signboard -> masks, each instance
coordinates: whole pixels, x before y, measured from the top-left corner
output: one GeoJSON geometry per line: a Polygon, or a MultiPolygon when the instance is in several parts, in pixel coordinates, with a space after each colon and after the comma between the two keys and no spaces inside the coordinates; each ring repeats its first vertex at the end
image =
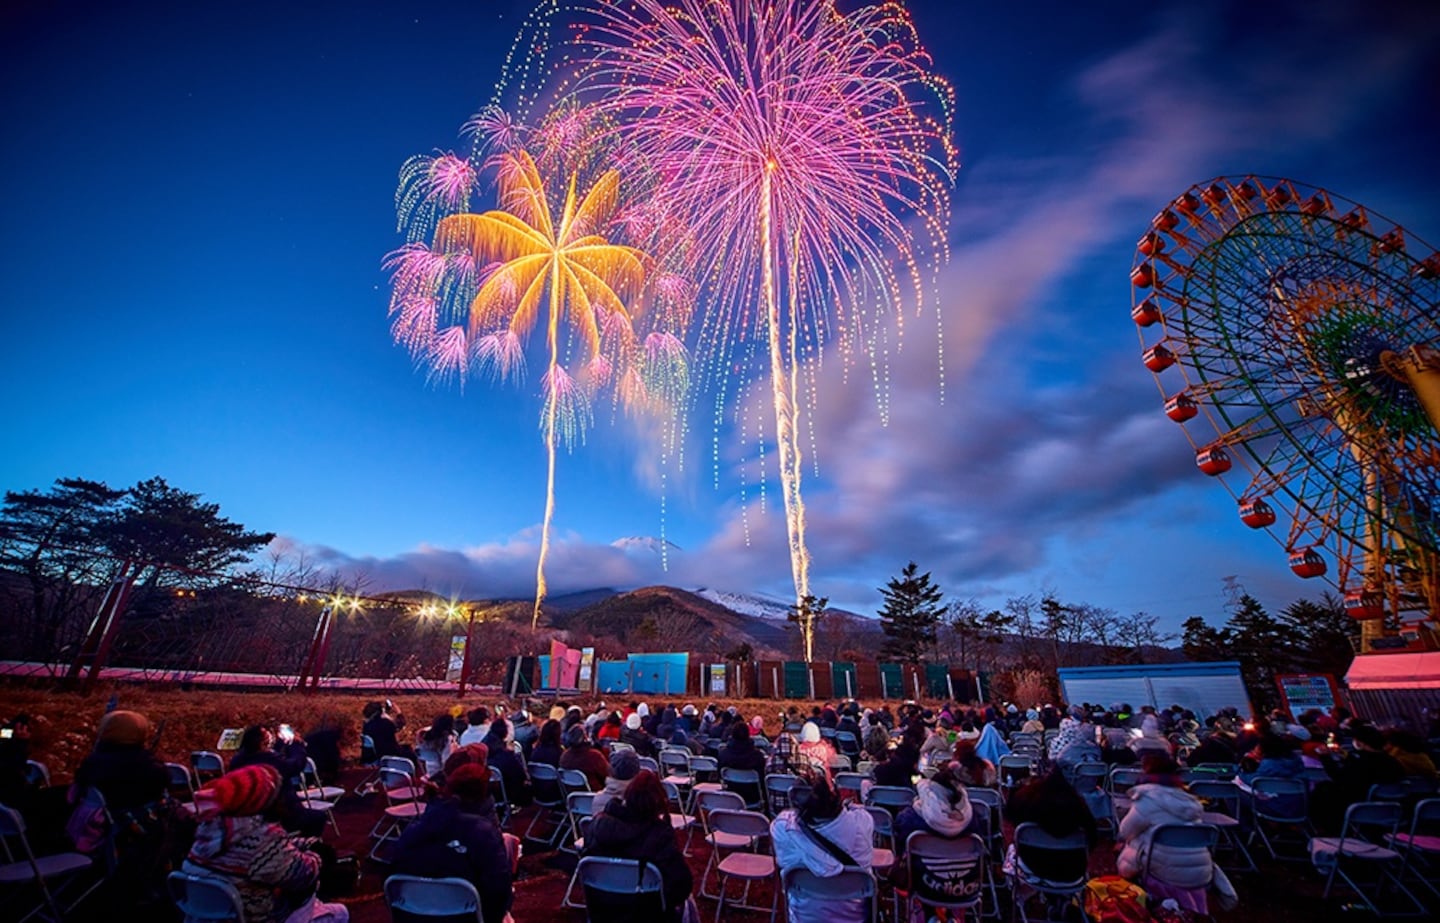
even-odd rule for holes
{"type": "Polygon", "coordinates": [[[216,750],[221,752],[238,750],[244,732],[244,728],[227,728],[222,731],[216,746],[216,750]]]}
{"type": "Polygon", "coordinates": [[[459,682],[463,670],[466,636],[462,634],[453,635],[445,677],[446,681],[453,682],[459,682]]]}
{"type": "Polygon", "coordinates": [[[1275,677],[1287,710],[1293,717],[1297,717],[1304,712],[1311,709],[1318,709],[1327,712],[1337,704],[1336,684],[1333,676],[1326,674],[1280,674],[1275,677]]]}
{"type": "Polygon", "coordinates": [[[586,646],[582,651],[577,684],[580,691],[584,692],[593,690],[594,681],[595,648],[586,646]]]}
{"type": "Polygon", "coordinates": [[[717,697],[726,695],[726,665],[723,663],[709,665],[710,677],[710,695],[717,697]]]}

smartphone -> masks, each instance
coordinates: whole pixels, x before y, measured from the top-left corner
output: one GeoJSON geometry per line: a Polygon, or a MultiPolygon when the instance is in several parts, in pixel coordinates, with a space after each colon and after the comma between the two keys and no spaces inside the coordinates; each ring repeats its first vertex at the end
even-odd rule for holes
{"type": "Polygon", "coordinates": [[[0,739],[10,739],[14,737],[14,732],[13,728],[4,728],[0,730],[0,739]]]}
{"type": "Polygon", "coordinates": [[[295,736],[293,729],[289,724],[280,724],[278,731],[278,735],[281,740],[287,743],[292,742],[295,736]]]}

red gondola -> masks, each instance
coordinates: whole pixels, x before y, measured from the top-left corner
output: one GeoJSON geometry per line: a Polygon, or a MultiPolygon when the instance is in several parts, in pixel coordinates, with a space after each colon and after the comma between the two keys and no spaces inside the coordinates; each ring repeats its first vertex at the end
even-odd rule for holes
{"type": "Polygon", "coordinates": [[[1142,357],[1145,366],[1152,372],[1160,372],[1175,364],[1176,359],[1173,353],[1163,345],[1158,344],[1145,351],[1142,357]]]}
{"type": "Polygon", "coordinates": [[[1356,209],[1343,216],[1338,222],[1342,227],[1352,230],[1358,230],[1364,227],[1367,222],[1364,216],[1360,210],[1356,209]]]}
{"type": "Polygon", "coordinates": [[[1313,578],[1326,574],[1327,566],[1323,557],[1311,547],[1303,550],[1291,552],[1289,559],[1289,564],[1292,571],[1302,578],[1313,578]]]}
{"type": "Polygon", "coordinates": [[[1193,214],[1200,208],[1200,202],[1193,193],[1187,192],[1175,200],[1174,207],[1180,211],[1193,214]]]}
{"type": "Polygon", "coordinates": [[[1241,500],[1239,508],[1239,514],[1244,524],[1253,529],[1264,528],[1274,524],[1277,520],[1276,512],[1262,499],[1256,498],[1248,500],[1241,500]]]}
{"type": "Polygon", "coordinates": [[[1403,233],[1399,228],[1395,228],[1380,237],[1376,246],[1381,253],[1394,253],[1404,251],[1405,243],[1403,233]]]}
{"type": "Polygon", "coordinates": [[[1257,194],[1256,189],[1248,182],[1243,182],[1238,186],[1233,188],[1231,195],[1232,202],[1239,205],[1254,199],[1257,194]]]}
{"type": "Polygon", "coordinates": [[[1228,455],[1222,447],[1215,446],[1203,449],[1196,454],[1196,466],[1205,474],[1211,476],[1217,476],[1226,472],[1231,469],[1232,463],[1228,455]]]}
{"type": "Polygon", "coordinates": [[[1165,412],[1170,419],[1182,423],[1194,418],[1198,413],[1198,404],[1183,391],[1171,397],[1166,401],[1165,412]]]}
{"type": "Polygon", "coordinates": [[[1152,231],[1145,234],[1140,240],[1138,244],[1138,249],[1144,256],[1150,256],[1162,252],[1165,248],[1165,240],[1157,233],[1152,231]]]}
{"type": "Polygon", "coordinates": [[[1155,228],[1161,231],[1170,231],[1177,227],[1179,223],[1179,218],[1174,212],[1167,210],[1161,212],[1154,220],[1153,224],[1155,228]]]}
{"type": "Polygon", "coordinates": [[[1344,599],[1345,612],[1352,618],[1362,621],[1380,619],[1384,618],[1385,613],[1383,596],[1373,590],[1358,590],[1346,592],[1344,599]]]}
{"type": "Polygon", "coordinates": [[[1202,192],[1201,197],[1205,203],[1213,208],[1221,205],[1225,201],[1226,195],[1224,188],[1218,184],[1212,184],[1202,192]]]}
{"type": "Polygon", "coordinates": [[[1329,210],[1329,203],[1322,194],[1317,193],[1304,202],[1300,207],[1300,211],[1306,215],[1317,216],[1326,214],[1329,210]]]}
{"type": "Polygon", "coordinates": [[[1135,268],[1132,272],[1131,277],[1132,285],[1139,288],[1147,288],[1153,285],[1155,278],[1153,269],[1150,264],[1146,263],[1135,268]]]}
{"type": "Polygon", "coordinates": [[[1147,298],[1132,308],[1132,318],[1139,327],[1148,327],[1158,322],[1162,319],[1161,311],[1152,299],[1147,298]]]}
{"type": "Polygon", "coordinates": [[[1412,271],[1412,274],[1419,278],[1428,279],[1433,279],[1440,275],[1440,253],[1436,253],[1428,257],[1416,265],[1412,271]]]}
{"type": "Polygon", "coordinates": [[[1273,188],[1266,193],[1265,200],[1268,206],[1272,208],[1278,208],[1283,206],[1289,202],[1291,198],[1289,189],[1281,183],[1277,183],[1273,188]]]}

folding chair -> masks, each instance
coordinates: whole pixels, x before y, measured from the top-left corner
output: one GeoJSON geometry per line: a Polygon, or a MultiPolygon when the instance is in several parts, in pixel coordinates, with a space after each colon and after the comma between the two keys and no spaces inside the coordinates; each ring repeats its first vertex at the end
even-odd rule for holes
{"type": "Polygon", "coordinates": [[[192,798],[195,790],[193,778],[188,767],[183,764],[171,762],[166,762],[164,766],[167,774],[167,791],[178,804],[180,810],[192,816],[197,810],[192,798]]]}
{"type": "Polygon", "coordinates": [[[1081,895],[1088,881],[1089,849],[1082,831],[1066,837],[1052,837],[1035,823],[1023,823],[1014,829],[1014,843],[1016,850],[1015,870],[1012,879],[1012,920],[1017,913],[1019,919],[1029,923],[1028,906],[1035,895],[1042,897],[1046,904],[1046,920],[1064,919],[1064,908],[1081,895]],[[1075,876],[1056,879],[1043,877],[1031,871],[1030,866],[1040,864],[1037,860],[1043,857],[1056,864],[1075,869],[1075,876]],[[1033,892],[1022,897],[1022,888],[1033,892]]]}
{"type": "MultiPolygon", "coordinates": [[[[58,901],[59,896],[95,864],[90,857],[78,852],[68,852],[36,857],[27,838],[25,822],[17,810],[0,805],[0,856],[4,861],[0,866],[0,885],[33,884],[40,893],[41,901],[16,922],[21,923],[48,909],[54,921],[60,920],[103,881],[103,877],[94,882],[64,907],[58,901]],[[52,890],[49,883],[56,879],[56,888],[52,890]]],[[[20,911],[16,906],[7,903],[7,914],[20,911]]]]}
{"type": "MultiPolygon", "coordinates": [[[[686,811],[685,800],[677,785],[662,781],[661,783],[670,807],[669,818],[673,830],[678,831],[684,830],[689,831],[695,822],[695,818],[686,811]]],[[[687,831],[687,848],[689,840],[689,835],[687,831]]]]}
{"type": "Polygon", "coordinates": [[[494,766],[488,766],[489,784],[492,789],[492,797],[495,802],[499,824],[502,829],[507,825],[512,815],[512,807],[509,801],[502,771],[494,766]]]}
{"type": "Polygon", "coordinates": [[[869,776],[856,772],[835,772],[834,777],[836,791],[846,800],[859,801],[863,799],[864,786],[866,782],[871,781],[869,776]]]}
{"type": "Polygon", "coordinates": [[[1033,770],[1034,762],[1031,756],[1012,754],[1001,756],[997,767],[999,784],[1002,788],[1008,791],[1030,776],[1033,770]]]}
{"type": "Polygon", "coordinates": [[[26,784],[32,787],[41,787],[48,788],[51,784],[51,776],[46,764],[36,760],[26,760],[25,780],[26,784]]]}
{"type": "Polygon", "coordinates": [[[1346,810],[1341,835],[1337,837],[1312,837],[1309,842],[1310,860],[1315,869],[1327,876],[1322,898],[1328,900],[1336,877],[1340,878],[1362,900],[1373,914],[1383,915],[1375,900],[1383,894],[1387,882],[1406,896],[1419,912],[1424,913],[1423,904],[1401,883],[1397,875],[1386,867],[1390,865],[1402,866],[1402,858],[1399,852],[1381,844],[1394,841],[1403,815],[1401,806],[1393,802],[1361,802],[1350,805],[1346,810]],[[1371,866],[1379,873],[1373,882],[1364,882],[1348,873],[1343,867],[1347,863],[1371,866]],[[1373,885],[1373,890],[1367,890],[1367,885],[1373,885]]]}
{"type": "Polygon", "coordinates": [[[1115,835],[1117,828],[1113,799],[1108,789],[1108,768],[1104,763],[1086,762],[1074,765],[1067,773],[1067,777],[1077,792],[1082,798],[1101,832],[1110,837],[1115,835]]]}
{"type": "Polygon", "coordinates": [[[828,763],[828,767],[832,773],[837,772],[847,772],[852,771],[852,761],[850,757],[841,753],[836,753],[829,758],[828,763]]]}
{"type": "Polygon", "coordinates": [[[786,773],[775,773],[765,776],[764,785],[768,810],[772,817],[791,807],[790,798],[790,789],[800,782],[798,776],[786,773]]]}
{"type": "Polygon", "coordinates": [[[594,816],[595,793],[585,792],[573,792],[566,796],[566,812],[568,831],[559,846],[560,851],[568,853],[578,853],[584,850],[584,839],[580,821],[594,816]]]}
{"type": "Polygon", "coordinates": [[[735,792],[745,800],[745,809],[752,811],[764,811],[766,804],[766,792],[762,787],[761,776],[759,771],[724,768],[721,772],[722,790],[735,792]]]}
{"type": "MultiPolygon", "coordinates": [[[[721,923],[725,918],[727,884],[731,878],[745,882],[745,889],[739,900],[731,905],[732,909],[762,911],[766,910],[763,906],[747,904],[752,883],[775,877],[777,868],[774,858],[768,849],[769,819],[761,813],[720,809],[709,812],[708,824],[716,837],[711,862],[718,876],[718,889],[716,921],[721,923]],[[727,853],[725,843],[734,841],[723,838],[745,839],[748,843],[749,851],[744,847],[737,847],[727,853]],[[767,846],[764,852],[758,851],[762,841],[767,846]]],[[[773,923],[778,903],[780,888],[774,886],[769,911],[773,923]]]]}
{"type": "Polygon", "coordinates": [[[905,850],[909,884],[909,895],[901,919],[911,919],[918,910],[927,919],[932,908],[943,908],[952,913],[959,912],[968,919],[969,912],[980,910],[984,898],[988,848],[979,836],[972,834],[951,840],[918,830],[907,838],[905,850]]]}
{"type": "Polygon", "coordinates": [[[1408,871],[1413,867],[1417,870],[1417,880],[1435,896],[1440,899],[1440,797],[1421,800],[1416,806],[1409,831],[1405,833],[1396,833],[1390,840],[1392,846],[1403,855],[1402,867],[1397,877],[1403,882],[1408,871]]]}
{"type": "Polygon", "coordinates": [[[718,760],[715,756],[692,756],[689,761],[692,777],[691,792],[704,790],[717,791],[724,789],[721,784],[718,760]]]}
{"type": "Polygon", "coordinates": [[[869,760],[862,760],[857,763],[854,771],[870,779],[874,779],[874,769],[877,764],[873,761],[869,760]]]}
{"type": "Polygon", "coordinates": [[[361,733],[361,745],[360,764],[368,766],[374,764],[378,758],[375,752],[375,746],[373,738],[370,735],[361,733]]]}
{"type": "Polygon", "coordinates": [[[584,895],[588,921],[592,923],[632,923],[636,920],[657,919],[666,913],[662,880],[659,870],[652,864],[632,859],[586,856],[577,865],[574,877],[581,884],[584,895]]]}
{"type": "Polygon", "coordinates": [[[1207,805],[1200,821],[1217,829],[1219,840],[1218,849],[1233,850],[1242,863],[1237,866],[1222,866],[1222,868],[1256,872],[1257,867],[1239,832],[1241,803],[1239,790],[1233,781],[1213,779],[1197,779],[1189,784],[1189,791],[1207,805]]]}
{"type": "Polygon", "coordinates": [[[1143,778],[1143,772],[1140,768],[1132,766],[1114,766],[1110,770],[1106,785],[1106,789],[1109,794],[1115,827],[1118,831],[1118,826],[1128,812],[1132,804],[1129,792],[1143,778]]]}
{"type": "Polygon", "coordinates": [[[322,785],[316,765],[312,758],[307,757],[302,775],[305,796],[321,801],[332,802],[338,801],[347,791],[342,787],[322,785]]]}
{"type": "Polygon", "coordinates": [[[916,794],[914,790],[908,787],[875,785],[871,787],[865,799],[865,805],[884,808],[894,814],[913,804],[916,794]]]}
{"type": "Polygon", "coordinates": [[[484,923],[478,893],[471,882],[458,878],[429,878],[397,874],[386,878],[383,887],[384,898],[394,923],[406,923],[433,918],[445,918],[450,921],[469,920],[484,923]]]}
{"type": "Polygon", "coordinates": [[[1283,843],[1279,829],[1273,832],[1266,827],[1288,828],[1301,834],[1296,843],[1305,843],[1314,832],[1308,817],[1308,786],[1305,780],[1262,776],[1254,779],[1250,786],[1251,791],[1250,804],[1253,821],[1247,845],[1253,845],[1256,835],[1260,838],[1271,858],[1278,861],[1304,861],[1302,856],[1282,856],[1275,848],[1277,843],[1283,843]]]}
{"type": "Polygon", "coordinates": [[[591,789],[588,777],[582,771],[571,769],[560,769],[558,779],[561,792],[563,797],[568,798],[569,795],[579,793],[589,793],[591,789]]]}
{"type": "Polygon", "coordinates": [[[654,757],[637,757],[640,769],[650,771],[658,776],[660,774],[659,765],[654,757]]]}
{"type": "Polygon", "coordinates": [[[323,813],[326,819],[338,836],[340,831],[334,816],[335,802],[322,800],[312,795],[315,790],[304,786],[302,778],[302,786],[299,790],[301,804],[307,809],[323,813]]]}
{"type": "Polygon", "coordinates": [[[230,921],[245,923],[243,903],[238,890],[230,883],[216,878],[194,875],[176,871],[167,875],[167,890],[170,897],[183,914],[185,923],[224,923],[230,921]]]}
{"type": "MultiPolygon", "coordinates": [[[[711,870],[717,862],[717,853],[722,845],[732,849],[751,846],[752,838],[720,833],[710,825],[710,813],[719,810],[744,812],[744,799],[732,792],[718,791],[701,791],[694,794],[694,811],[705,839],[711,848],[711,854],[701,878],[700,895],[712,899],[718,899],[718,892],[712,893],[705,889],[711,870]]],[[[687,836],[686,850],[690,842],[687,836]]]]}
{"type": "Polygon", "coordinates": [[[564,831],[564,795],[560,787],[559,770],[547,764],[537,763],[530,768],[533,802],[537,809],[522,836],[522,840],[545,843],[552,847],[564,831]],[[532,836],[536,827],[542,820],[553,825],[548,836],[541,838],[532,836]]]}
{"type": "Polygon", "coordinates": [[[819,903],[863,901],[867,907],[864,919],[870,921],[879,921],[877,881],[873,874],[861,869],[844,869],[838,875],[821,878],[802,866],[788,869],[782,874],[780,886],[788,905],[796,896],[819,903]]]}
{"type": "Polygon", "coordinates": [[[996,790],[975,786],[967,788],[968,797],[972,805],[972,810],[985,809],[988,825],[986,838],[989,846],[992,861],[998,862],[1003,859],[1004,841],[1002,818],[1003,796],[996,790]]]}
{"type": "Polygon", "coordinates": [[[1207,908],[1206,893],[1213,878],[1213,853],[1219,837],[1218,829],[1210,825],[1202,824],[1161,824],[1156,826],[1151,834],[1151,847],[1146,850],[1140,883],[1150,891],[1152,881],[1174,891],[1198,891],[1195,897],[1199,906],[1207,908]],[[1206,849],[1212,855],[1212,878],[1199,888],[1184,888],[1153,874],[1151,864],[1156,846],[1178,849],[1206,849]]]}
{"type": "Polygon", "coordinates": [[[896,863],[894,817],[885,808],[876,806],[866,806],[865,810],[871,816],[874,829],[872,840],[874,844],[872,850],[872,868],[878,876],[890,871],[896,863]]]}
{"type": "Polygon", "coordinates": [[[204,783],[225,773],[226,769],[223,760],[218,753],[211,751],[191,751],[190,756],[190,766],[197,786],[203,787],[204,783]]]}
{"type": "Polygon", "coordinates": [[[861,750],[858,739],[854,733],[849,731],[836,731],[835,742],[838,752],[853,759],[857,758],[861,750]]]}
{"type": "Polygon", "coordinates": [[[388,859],[380,857],[379,851],[389,839],[398,838],[408,824],[423,813],[425,807],[410,794],[417,791],[411,775],[399,769],[381,768],[379,784],[387,799],[387,806],[369,835],[377,840],[369,855],[372,860],[388,863],[388,859]]]}

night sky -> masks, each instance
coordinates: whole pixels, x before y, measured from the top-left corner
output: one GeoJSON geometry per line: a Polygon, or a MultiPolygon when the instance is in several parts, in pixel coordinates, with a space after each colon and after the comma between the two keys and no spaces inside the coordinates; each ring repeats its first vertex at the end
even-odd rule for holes
{"type": "MultiPolygon", "coordinates": [[[[392,208],[397,169],[408,155],[458,147],[458,126],[488,99],[527,3],[140,3],[9,2],[0,13],[0,198],[5,204],[0,383],[6,402],[0,488],[24,490],[76,475],[124,485],[158,474],[318,562],[365,573],[373,590],[420,586],[472,598],[531,593],[545,472],[536,375],[521,386],[432,387],[389,336],[383,255],[400,244],[392,208]]],[[[957,92],[956,137],[962,163],[953,195],[952,260],[944,275],[946,403],[939,405],[934,323],[909,324],[889,427],[881,427],[865,376],[827,380],[815,423],[820,476],[806,472],[815,593],[860,612],[874,612],[880,586],[913,558],[951,595],[997,605],[1011,594],[1052,590],[1065,600],[1159,614],[1170,628],[1192,613],[1220,618],[1229,574],[1274,608],[1325,588],[1291,576],[1278,543],[1239,524],[1230,495],[1196,471],[1191,450],[1140,362],[1127,278],[1136,241],[1158,209],[1194,183],[1230,173],[1289,176],[1358,201],[1431,241],[1440,240],[1435,174],[1440,138],[1440,11],[1433,2],[936,3],[911,3],[921,38],[957,92]]],[[[663,574],[656,556],[611,548],[616,538],[661,534],[653,451],[624,426],[602,422],[560,467],[551,592],[658,582],[778,595],[791,592],[777,488],[761,510],[754,450],[722,428],[718,490],[710,457],[711,421],[700,414],[684,473],[671,473],[664,534],[681,548],[663,574]]]]}

